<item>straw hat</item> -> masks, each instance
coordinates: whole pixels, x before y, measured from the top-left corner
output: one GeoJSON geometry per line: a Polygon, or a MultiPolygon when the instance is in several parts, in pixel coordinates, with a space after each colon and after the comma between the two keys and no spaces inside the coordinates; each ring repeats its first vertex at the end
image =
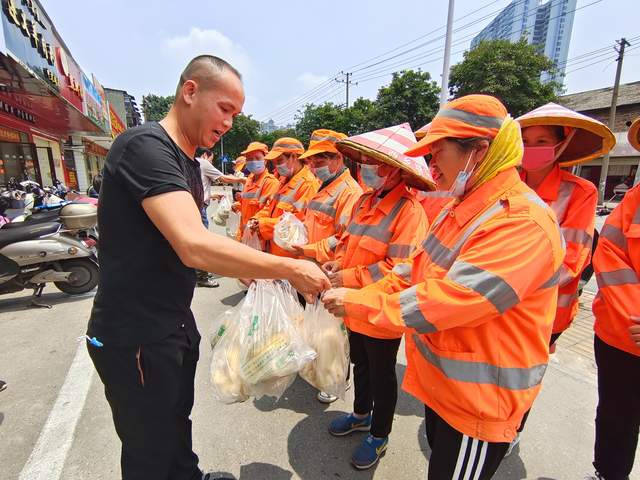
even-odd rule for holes
{"type": "Polygon", "coordinates": [[[353,160],[359,162],[363,154],[381,162],[400,169],[415,177],[421,182],[426,184],[434,191],[435,185],[423,156],[410,158],[403,152],[416,145],[416,139],[408,123],[394,126],[350,137],[335,143],[339,151],[353,160]]]}
{"type": "Polygon", "coordinates": [[[628,141],[635,149],[640,151],[640,116],[632,124],[628,132],[628,141]]]}
{"type": "Polygon", "coordinates": [[[567,146],[558,159],[560,166],[565,167],[576,165],[607,154],[616,144],[615,136],[608,127],[599,121],[554,103],[548,103],[516,119],[520,124],[522,129],[532,126],[559,126],[575,129],[575,133],[567,146]]]}

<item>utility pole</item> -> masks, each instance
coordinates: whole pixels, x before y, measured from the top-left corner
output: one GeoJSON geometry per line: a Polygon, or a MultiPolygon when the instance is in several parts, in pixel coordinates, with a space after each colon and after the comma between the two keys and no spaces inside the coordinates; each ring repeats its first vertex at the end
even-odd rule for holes
{"type": "Polygon", "coordinates": [[[455,0],[449,0],[446,34],[442,78],[441,92],[440,97],[440,106],[444,105],[447,102],[448,92],[451,47],[452,39],[452,28],[454,12],[454,4],[455,0]]]}
{"type": "Polygon", "coordinates": [[[342,80],[336,79],[336,82],[340,83],[344,83],[346,88],[346,103],[345,103],[347,110],[349,107],[349,86],[352,85],[358,85],[357,81],[355,83],[350,80],[352,73],[348,72],[340,72],[345,76],[345,80],[342,80]]]}
{"type": "MultiPolygon", "coordinates": [[[[612,100],[609,123],[609,128],[614,132],[619,87],[623,61],[626,46],[630,46],[630,44],[625,38],[621,38],[617,43],[619,45],[619,49],[614,47],[619,54],[617,61],[617,67],[615,79],[612,96],[612,100]]],[[[598,199],[598,203],[603,203],[604,199],[609,166],[609,161],[610,157],[607,153],[603,158],[599,184],[598,199]]]]}

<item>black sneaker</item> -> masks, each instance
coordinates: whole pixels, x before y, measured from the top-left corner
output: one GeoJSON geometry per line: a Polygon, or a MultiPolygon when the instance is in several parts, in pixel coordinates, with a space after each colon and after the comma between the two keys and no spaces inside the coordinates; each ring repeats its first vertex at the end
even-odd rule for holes
{"type": "Polygon", "coordinates": [[[199,279],[196,284],[200,287],[211,288],[215,288],[219,287],[219,283],[211,277],[207,277],[205,278],[199,279]]]}
{"type": "Polygon", "coordinates": [[[0,381],[0,392],[5,390],[7,387],[7,383],[5,381],[1,380],[0,381]]]}

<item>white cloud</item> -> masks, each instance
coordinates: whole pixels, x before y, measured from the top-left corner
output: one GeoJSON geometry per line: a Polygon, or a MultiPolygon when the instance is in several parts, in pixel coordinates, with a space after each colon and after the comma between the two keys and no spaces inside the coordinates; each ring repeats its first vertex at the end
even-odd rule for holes
{"type": "Polygon", "coordinates": [[[309,90],[314,88],[328,80],[327,76],[313,74],[313,73],[306,72],[298,76],[297,80],[302,86],[305,90],[309,90]]]}
{"type": "Polygon", "coordinates": [[[239,45],[219,31],[212,29],[201,29],[197,27],[192,27],[188,34],[184,36],[177,36],[166,39],[164,43],[165,51],[176,61],[185,66],[190,59],[198,55],[205,54],[214,55],[224,59],[234,66],[244,75],[248,74],[251,70],[251,62],[249,57],[241,45],[239,45]]]}

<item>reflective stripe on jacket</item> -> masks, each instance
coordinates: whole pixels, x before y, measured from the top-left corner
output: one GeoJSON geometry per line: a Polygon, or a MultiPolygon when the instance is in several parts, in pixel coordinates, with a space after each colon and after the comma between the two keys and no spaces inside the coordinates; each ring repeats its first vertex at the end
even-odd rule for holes
{"type": "Polygon", "coordinates": [[[593,259],[593,265],[599,287],[599,291],[593,303],[593,312],[596,318],[595,325],[595,332],[599,338],[609,345],[634,355],[640,356],[640,348],[632,341],[629,330],[632,325],[631,316],[640,317],[640,184],[626,192],[622,201],[608,217],[602,229],[593,259]]]}
{"type": "Polygon", "coordinates": [[[471,437],[490,442],[510,442],[537,394],[548,362],[548,346],[556,307],[558,275],[565,254],[559,227],[549,207],[521,181],[515,168],[510,168],[483,184],[461,201],[450,204],[439,215],[421,246],[407,263],[400,264],[383,280],[360,291],[348,293],[345,299],[347,315],[406,333],[407,368],[403,388],[433,409],[455,429],[471,437]]]}
{"type": "Polygon", "coordinates": [[[305,256],[312,258],[321,263],[327,262],[333,258],[333,250],[329,245],[337,245],[337,240],[344,231],[350,220],[355,203],[362,194],[362,189],[352,177],[349,170],[345,169],[339,176],[324,189],[320,190],[308,204],[304,222],[309,236],[309,243],[304,248],[305,256]],[[329,240],[331,236],[334,240],[329,240]]]}
{"type": "MultiPolygon", "coordinates": [[[[340,262],[343,286],[350,288],[361,288],[379,280],[389,273],[395,265],[407,259],[425,237],[428,225],[423,209],[402,181],[383,198],[379,199],[371,192],[363,195],[357,203],[351,220],[336,249],[335,259],[340,262]]],[[[352,321],[348,316],[344,322],[351,330],[375,338],[398,338],[402,336],[401,332],[364,322],[352,321]]]]}
{"type": "Polygon", "coordinates": [[[537,189],[536,193],[550,206],[556,215],[559,224],[566,244],[566,254],[561,268],[557,310],[552,333],[561,333],[569,327],[578,310],[578,289],[581,274],[588,265],[591,258],[595,217],[598,196],[596,187],[589,181],[576,176],[562,169],[557,164],[537,189]]]}
{"type": "Polygon", "coordinates": [[[309,167],[305,165],[301,170],[287,181],[285,179],[281,181],[279,190],[254,217],[258,220],[260,235],[262,239],[267,241],[267,251],[273,254],[286,257],[294,257],[292,253],[282,249],[272,242],[274,229],[279,220],[280,216],[285,212],[290,212],[303,221],[305,208],[310,200],[315,194],[319,187],[319,181],[311,171],[309,167]]]}
{"type": "Polygon", "coordinates": [[[240,239],[246,225],[251,218],[255,216],[266,203],[278,190],[280,184],[276,177],[271,174],[266,170],[257,178],[254,173],[249,175],[243,189],[240,202],[241,214],[240,228],[238,234],[238,239],[240,239]]]}

